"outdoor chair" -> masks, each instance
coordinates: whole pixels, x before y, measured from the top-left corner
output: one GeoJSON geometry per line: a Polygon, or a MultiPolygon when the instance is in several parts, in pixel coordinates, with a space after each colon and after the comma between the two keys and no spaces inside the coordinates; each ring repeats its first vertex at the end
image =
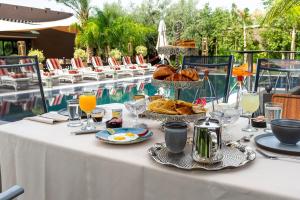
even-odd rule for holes
{"type": "Polygon", "coordinates": [[[3,96],[0,100],[0,121],[14,121],[23,119],[25,117],[32,116],[41,113],[47,112],[47,110],[42,83],[42,80],[38,64],[37,56],[0,56],[1,63],[0,66],[0,73],[5,74],[5,75],[0,76],[0,86],[5,86],[13,84],[17,89],[32,90],[36,93],[35,96],[29,95],[29,93],[25,92],[13,94],[8,90],[2,89],[1,92],[8,94],[3,96]],[[21,78],[26,76],[25,71],[33,74],[29,76],[37,77],[36,82],[31,82],[31,84],[27,83],[33,80],[30,78],[21,78]],[[18,85],[20,84],[19,80],[26,80],[26,84],[18,85]],[[14,76],[11,78],[4,78],[9,76],[14,76]],[[21,111],[16,114],[16,110],[21,111]],[[34,108],[37,108],[34,112],[34,108]],[[9,79],[10,83],[8,81],[9,79]]]}
{"type": "Polygon", "coordinates": [[[130,56],[123,56],[122,59],[123,64],[126,66],[132,66],[139,69],[144,70],[146,72],[148,72],[150,69],[148,65],[143,65],[133,64],[131,60],[130,56]]]}
{"type": "Polygon", "coordinates": [[[24,189],[21,187],[17,185],[14,186],[5,191],[1,193],[0,194],[0,200],[12,200],[24,193],[24,189]]]}
{"type": "Polygon", "coordinates": [[[257,64],[256,76],[255,81],[254,90],[256,91],[262,87],[270,86],[273,87],[276,93],[276,89],[281,88],[286,90],[287,91],[291,89],[293,87],[300,84],[299,76],[300,72],[300,60],[294,60],[268,59],[258,59],[257,64]]]}
{"type": "Polygon", "coordinates": [[[136,63],[141,66],[146,67],[148,67],[151,72],[155,71],[156,69],[156,67],[151,65],[151,63],[146,63],[142,54],[138,54],[140,55],[136,55],[136,63]]]}
{"type": "Polygon", "coordinates": [[[63,68],[62,67],[57,58],[51,58],[46,60],[46,65],[50,73],[54,73],[54,75],[60,76],[58,80],[69,81],[72,83],[78,82],[82,81],[82,74],[81,74],[76,70],[61,69],[63,68]]]}
{"type": "Polygon", "coordinates": [[[118,77],[121,76],[132,76],[134,75],[133,70],[127,68],[123,65],[119,65],[121,64],[115,59],[116,58],[110,57],[108,59],[109,66],[110,64],[111,69],[115,70],[116,73],[118,77]]]}
{"type": "Polygon", "coordinates": [[[143,66],[135,64],[134,65],[131,61],[131,58],[128,56],[123,56],[122,59],[123,65],[127,67],[126,68],[132,69],[134,73],[134,75],[144,75],[148,70],[149,72],[149,70],[148,66],[143,66]]]}
{"type": "Polygon", "coordinates": [[[233,57],[232,55],[230,56],[185,56],[183,59],[182,68],[192,67],[197,69],[197,70],[204,80],[203,87],[208,83],[208,87],[201,88],[197,89],[195,97],[196,98],[201,89],[203,90],[205,94],[210,93],[210,97],[206,96],[207,98],[211,98],[213,103],[213,100],[217,100],[222,98],[224,103],[228,102],[230,86],[230,80],[232,71],[233,57]]]}
{"type": "MultiPolygon", "coordinates": [[[[42,70],[40,70],[41,80],[42,78],[42,83],[45,85],[47,85],[48,82],[51,82],[51,85],[54,86],[59,85],[59,78],[60,76],[53,73],[45,72],[42,70]]],[[[38,78],[35,68],[34,70],[34,66],[25,66],[20,68],[22,72],[26,74],[26,76],[32,78],[33,83],[34,82],[38,82],[38,78]]],[[[22,59],[20,60],[20,64],[25,64],[32,63],[32,60],[27,58],[26,59],[22,59]]]]}
{"type": "Polygon", "coordinates": [[[78,70],[82,75],[83,79],[96,79],[98,81],[106,78],[104,71],[100,69],[96,69],[94,72],[91,67],[85,67],[83,63],[81,58],[72,58],[71,61],[72,68],[78,70]]]}
{"type": "Polygon", "coordinates": [[[14,67],[14,65],[7,65],[5,60],[0,58],[0,85],[3,86],[9,87],[13,87],[16,91],[20,89],[26,89],[30,86],[29,85],[31,78],[28,78],[25,73],[19,72],[13,72],[8,70],[8,67],[14,67]]]}
{"type": "Polygon", "coordinates": [[[109,66],[104,66],[102,60],[100,56],[93,56],[91,60],[92,60],[92,64],[95,70],[100,70],[104,72],[107,78],[112,77],[114,77],[115,71],[109,66]]]}

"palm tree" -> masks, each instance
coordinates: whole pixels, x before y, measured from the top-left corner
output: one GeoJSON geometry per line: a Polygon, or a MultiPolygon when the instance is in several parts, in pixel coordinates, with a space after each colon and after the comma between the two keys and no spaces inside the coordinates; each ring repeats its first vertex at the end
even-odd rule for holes
{"type": "Polygon", "coordinates": [[[272,21],[278,17],[279,16],[281,16],[289,10],[294,7],[299,6],[300,6],[300,0],[276,0],[272,5],[268,12],[267,13],[265,18],[263,22],[266,23],[268,23],[272,21]]]}
{"type": "Polygon", "coordinates": [[[86,28],[90,15],[90,12],[92,8],[90,0],[56,0],[57,2],[62,3],[67,6],[71,8],[76,14],[76,16],[79,22],[79,24],[73,24],[71,28],[76,28],[77,34],[75,43],[85,43],[86,50],[88,55],[88,61],[90,61],[90,60],[93,55],[93,51],[91,46],[89,45],[91,44],[90,39],[91,39],[91,35],[90,31],[86,31],[89,33],[84,35],[82,31],[86,28]],[[78,42],[81,41],[84,40],[84,42],[78,42]],[[84,38],[82,39],[79,38],[84,38]]]}
{"type": "Polygon", "coordinates": [[[91,5],[91,1],[89,0],[56,0],[57,2],[62,3],[73,10],[76,14],[76,16],[79,21],[81,25],[84,25],[87,21],[89,18],[91,9],[92,9],[91,5]]]}
{"type": "MultiPolygon", "coordinates": [[[[280,17],[285,17],[292,23],[291,40],[291,51],[295,51],[296,49],[296,41],[297,29],[300,25],[299,21],[300,17],[300,0],[279,0],[274,2],[273,2],[263,21],[264,24],[272,24],[273,21],[280,17]]],[[[295,58],[295,53],[291,53],[291,59],[295,58]]]]}

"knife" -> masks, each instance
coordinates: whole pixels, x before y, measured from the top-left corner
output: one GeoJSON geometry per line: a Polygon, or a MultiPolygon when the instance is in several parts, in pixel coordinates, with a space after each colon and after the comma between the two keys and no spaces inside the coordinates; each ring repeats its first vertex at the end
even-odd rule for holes
{"type": "Polygon", "coordinates": [[[78,135],[91,134],[96,133],[100,131],[101,131],[103,130],[99,130],[95,129],[96,130],[84,130],[74,131],[70,133],[74,135],[78,135]]]}

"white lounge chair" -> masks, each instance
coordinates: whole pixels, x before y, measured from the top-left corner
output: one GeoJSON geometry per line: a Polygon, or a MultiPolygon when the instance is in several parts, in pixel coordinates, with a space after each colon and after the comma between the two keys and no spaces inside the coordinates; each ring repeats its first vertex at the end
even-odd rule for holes
{"type": "Polygon", "coordinates": [[[96,79],[98,81],[106,78],[106,76],[103,70],[99,69],[97,69],[94,71],[89,67],[85,67],[81,59],[82,58],[72,58],[71,60],[72,68],[77,70],[82,73],[83,79],[85,78],[88,79],[96,79]]]}
{"type": "MultiPolygon", "coordinates": [[[[56,75],[52,72],[53,73],[47,72],[42,71],[44,70],[40,70],[41,80],[43,84],[48,84],[50,81],[52,86],[55,86],[59,84],[59,78],[61,77],[60,75],[56,75]]],[[[34,67],[35,66],[25,66],[20,68],[23,73],[27,74],[27,77],[31,77],[33,81],[34,82],[38,82],[38,76],[34,67]]],[[[25,64],[32,63],[32,60],[27,58],[28,59],[22,59],[20,60],[20,64],[25,64]]]]}
{"type": "Polygon", "coordinates": [[[110,57],[108,58],[108,62],[111,68],[114,69],[118,76],[118,77],[121,76],[132,76],[134,75],[134,71],[131,69],[127,68],[123,65],[119,65],[121,64],[115,59],[116,58],[110,57]]]}
{"type": "Polygon", "coordinates": [[[56,75],[60,75],[59,80],[68,81],[69,81],[72,83],[78,82],[82,81],[82,74],[81,74],[76,70],[74,70],[62,69],[62,67],[59,62],[58,59],[54,58],[51,58],[46,60],[46,64],[49,71],[54,73],[56,75]]]}
{"type": "Polygon", "coordinates": [[[146,63],[142,54],[138,54],[140,55],[136,55],[136,63],[139,65],[144,67],[148,67],[148,69],[152,72],[156,70],[156,67],[151,65],[151,63],[146,63]]]}
{"type": "Polygon", "coordinates": [[[149,70],[148,66],[142,66],[137,64],[133,64],[130,57],[128,56],[123,56],[122,59],[123,64],[128,68],[135,70],[135,73],[133,74],[138,75],[143,75],[147,72],[149,72],[149,70]]]}
{"type": "Polygon", "coordinates": [[[95,57],[92,57],[92,64],[95,69],[95,70],[99,70],[104,71],[105,74],[107,78],[111,78],[114,77],[115,73],[115,70],[111,69],[111,67],[109,66],[104,66],[102,61],[101,57],[97,56],[93,56],[95,57]]]}
{"type": "MultiPolygon", "coordinates": [[[[22,73],[19,73],[9,72],[8,69],[4,68],[0,68],[0,82],[1,86],[5,86],[12,87],[16,90],[21,89],[28,89],[31,78],[26,77],[26,74],[22,73]]],[[[6,65],[6,64],[5,60],[0,60],[0,65],[6,65]]]]}

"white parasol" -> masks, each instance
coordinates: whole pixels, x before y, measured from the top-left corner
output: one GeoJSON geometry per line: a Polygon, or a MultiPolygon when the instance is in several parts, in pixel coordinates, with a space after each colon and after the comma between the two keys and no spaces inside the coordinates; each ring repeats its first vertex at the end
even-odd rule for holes
{"type": "MultiPolygon", "coordinates": [[[[160,20],[158,30],[158,39],[156,47],[157,51],[159,47],[167,46],[168,44],[166,34],[166,26],[164,20],[160,20]]],[[[164,59],[164,55],[162,54],[159,55],[162,60],[164,59]]]]}

